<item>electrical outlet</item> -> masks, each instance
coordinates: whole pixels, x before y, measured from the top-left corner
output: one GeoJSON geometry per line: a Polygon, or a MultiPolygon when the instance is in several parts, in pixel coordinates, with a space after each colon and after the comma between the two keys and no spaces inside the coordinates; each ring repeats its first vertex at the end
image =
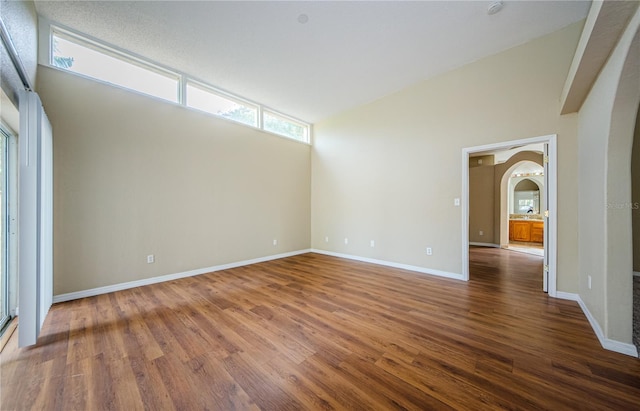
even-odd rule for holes
{"type": "Polygon", "coordinates": [[[375,242],[374,240],[370,240],[370,247],[373,247],[371,248],[375,247],[375,242]]]}
{"type": "Polygon", "coordinates": [[[147,263],[153,263],[155,262],[155,258],[153,254],[147,256],[147,263]]]}
{"type": "Polygon", "coordinates": [[[460,198],[454,198],[454,206],[460,206],[460,198]]]}
{"type": "Polygon", "coordinates": [[[328,243],[329,242],[329,238],[327,235],[325,238],[325,242],[328,243]]]}
{"type": "Polygon", "coordinates": [[[481,229],[479,232],[480,237],[481,236],[485,235],[484,234],[484,233],[481,229]]]}
{"type": "Polygon", "coordinates": [[[345,237],[344,242],[345,245],[349,243],[349,241],[347,237],[346,239],[345,237]]]}
{"type": "Polygon", "coordinates": [[[431,247],[427,247],[426,250],[426,254],[428,255],[432,255],[432,249],[431,247]]]}
{"type": "Polygon", "coordinates": [[[277,246],[278,242],[278,240],[277,239],[273,239],[273,246],[277,246]]]}

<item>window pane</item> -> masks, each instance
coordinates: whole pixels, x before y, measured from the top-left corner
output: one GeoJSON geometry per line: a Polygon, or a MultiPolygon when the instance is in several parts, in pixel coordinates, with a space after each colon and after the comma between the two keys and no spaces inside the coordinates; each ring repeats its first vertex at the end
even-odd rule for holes
{"type": "Polygon", "coordinates": [[[263,114],[264,130],[268,131],[304,142],[308,142],[308,132],[309,128],[308,125],[290,120],[276,114],[265,111],[263,114]]]}
{"type": "Polygon", "coordinates": [[[257,127],[257,108],[239,102],[223,96],[216,93],[193,84],[188,83],[186,93],[187,106],[194,108],[245,124],[257,127]]]}
{"type": "Polygon", "coordinates": [[[179,80],[177,76],[164,73],[151,67],[147,67],[110,55],[108,51],[101,51],[60,36],[53,34],[53,52],[52,65],[70,71],[85,75],[103,81],[174,102],[178,102],[178,84],[179,80]]]}

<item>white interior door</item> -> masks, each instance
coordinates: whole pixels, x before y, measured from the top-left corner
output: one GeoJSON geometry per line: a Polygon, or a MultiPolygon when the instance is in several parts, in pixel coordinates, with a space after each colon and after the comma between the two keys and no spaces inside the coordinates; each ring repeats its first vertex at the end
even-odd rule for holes
{"type": "Polygon", "coordinates": [[[53,194],[53,167],[52,128],[37,94],[33,92],[23,91],[20,95],[19,176],[19,221],[18,225],[19,239],[18,257],[19,295],[19,317],[18,338],[19,346],[23,347],[35,344],[48,311],[52,304],[53,294],[53,256],[52,252],[53,228],[52,202],[53,194]]]}

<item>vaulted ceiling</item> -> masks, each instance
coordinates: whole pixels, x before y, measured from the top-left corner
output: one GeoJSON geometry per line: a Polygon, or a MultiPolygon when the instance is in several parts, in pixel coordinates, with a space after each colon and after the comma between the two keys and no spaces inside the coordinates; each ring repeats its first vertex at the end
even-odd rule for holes
{"type": "Polygon", "coordinates": [[[39,15],[193,76],[208,83],[307,121],[315,122],[337,113],[375,100],[423,80],[554,31],[586,17],[591,1],[505,1],[502,11],[493,15],[486,13],[490,1],[428,1],[416,2],[394,1],[257,1],[199,1],[108,1],[88,2],[43,1],[35,3],[39,15]]]}

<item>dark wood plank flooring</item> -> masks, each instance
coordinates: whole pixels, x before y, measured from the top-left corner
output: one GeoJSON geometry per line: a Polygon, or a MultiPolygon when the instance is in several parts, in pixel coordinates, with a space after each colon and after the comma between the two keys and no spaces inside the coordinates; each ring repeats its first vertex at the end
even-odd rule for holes
{"type": "Polygon", "coordinates": [[[17,349],[15,335],[0,356],[1,410],[259,410],[377,410],[396,409],[419,410],[548,409],[553,410],[598,409],[625,410],[640,409],[640,360],[602,349],[576,302],[554,299],[541,292],[541,257],[495,249],[471,249],[471,280],[467,283],[315,254],[304,255],[53,305],[36,347],[17,349]]]}

